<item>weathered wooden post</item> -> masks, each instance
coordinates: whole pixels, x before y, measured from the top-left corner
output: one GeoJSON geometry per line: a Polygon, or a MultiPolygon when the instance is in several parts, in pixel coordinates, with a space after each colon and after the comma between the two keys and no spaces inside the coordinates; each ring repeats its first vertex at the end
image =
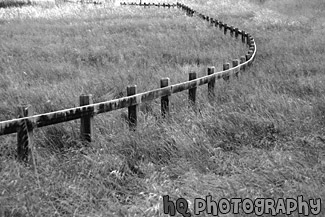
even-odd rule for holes
{"type": "MultiPolygon", "coordinates": [[[[240,64],[244,63],[246,61],[246,57],[245,56],[241,56],[240,59],[240,64]]],[[[245,67],[246,68],[244,64],[243,67],[242,65],[240,70],[245,71],[245,67]]]]}
{"type": "MultiPolygon", "coordinates": [[[[161,97],[161,111],[162,117],[167,117],[165,116],[169,115],[169,96],[170,95],[161,97]]],[[[160,80],[160,84],[161,88],[166,87],[170,85],[170,79],[168,78],[163,78],[160,80]]]]}
{"type": "MultiPolygon", "coordinates": [[[[214,101],[215,95],[215,83],[216,79],[215,77],[209,82],[208,83],[208,97],[211,103],[212,103],[213,99],[214,101]]],[[[215,72],[215,67],[208,67],[207,74],[210,75],[214,74],[215,72]]]]}
{"type": "Polygon", "coordinates": [[[249,48],[249,50],[254,51],[255,49],[255,48],[254,44],[251,44],[249,48]]]}
{"type": "MultiPolygon", "coordinates": [[[[128,116],[129,126],[130,130],[135,130],[137,125],[137,119],[138,115],[139,105],[128,106],[128,116]]],[[[132,85],[127,87],[127,96],[131,96],[136,94],[137,92],[137,87],[136,85],[132,85]]]]}
{"type": "MultiPolygon", "coordinates": [[[[92,141],[93,133],[93,114],[88,114],[90,115],[85,116],[80,119],[80,132],[81,140],[84,141],[90,142],[92,141]]],[[[93,104],[92,94],[84,94],[80,96],[79,100],[80,106],[83,106],[93,104]]]]}
{"type": "Polygon", "coordinates": [[[233,37],[234,35],[234,26],[230,26],[230,36],[233,37]]]}
{"type": "MultiPolygon", "coordinates": [[[[230,64],[228,63],[224,63],[223,66],[223,71],[228,70],[230,68],[230,64]]],[[[228,81],[230,77],[228,72],[227,74],[225,74],[222,76],[225,81],[228,81]]]]}
{"type": "MultiPolygon", "coordinates": [[[[249,50],[248,52],[249,58],[251,58],[254,52],[253,50],[249,50]]],[[[251,66],[252,64],[252,62],[251,62],[247,65],[251,66]]]]}
{"type": "Polygon", "coordinates": [[[242,43],[245,43],[245,40],[246,34],[244,30],[242,30],[241,35],[242,39],[242,43]]]}
{"type": "Polygon", "coordinates": [[[253,50],[253,54],[255,51],[255,56],[253,58],[253,62],[255,60],[256,54],[256,45],[254,39],[253,40],[253,45],[252,43],[253,50]]]}
{"type": "Polygon", "coordinates": [[[251,36],[248,32],[247,35],[247,44],[249,47],[251,39],[251,36]]]}
{"type": "Polygon", "coordinates": [[[236,26],[235,31],[235,38],[238,39],[239,31],[239,30],[236,26]]]}
{"type": "Polygon", "coordinates": [[[218,27],[219,23],[219,21],[217,20],[215,20],[215,27],[218,27]]]}
{"type": "MultiPolygon", "coordinates": [[[[196,96],[197,88],[196,86],[190,89],[189,90],[189,100],[190,106],[194,108],[195,110],[196,96]]],[[[189,75],[189,81],[193,80],[197,78],[197,72],[190,72],[189,75]]]]}
{"type": "Polygon", "coordinates": [[[227,33],[228,25],[226,24],[224,24],[224,35],[228,34],[227,33]]]}
{"type": "Polygon", "coordinates": [[[189,16],[192,17],[193,17],[193,10],[191,9],[189,9],[189,16]]]}
{"type": "MultiPolygon", "coordinates": [[[[32,159],[32,153],[31,149],[33,145],[33,128],[29,121],[25,120],[26,121],[21,121],[19,126],[17,130],[17,156],[19,161],[21,162],[30,163],[32,159]]],[[[18,107],[18,117],[21,118],[31,116],[33,115],[33,109],[31,105],[22,105],[18,107]]]]}
{"type": "Polygon", "coordinates": [[[253,37],[251,35],[250,40],[249,46],[251,47],[254,47],[255,42],[253,37]]]}
{"type": "Polygon", "coordinates": [[[210,26],[214,26],[215,21],[212,17],[210,20],[210,26]]]}
{"type": "MultiPolygon", "coordinates": [[[[232,61],[232,67],[235,67],[239,65],[239,60],[235,59],[232,61]]],[[[238,77],[239,69],[237,70],[235,70],[234,73],[235,77],[238,77]]]]}
{"type": "Polygon", "coordinates": [[[245,57],[246,57],[246,61],[248,61],[250,59],[251,55],[250,54],[246,54],[245,57]]]}

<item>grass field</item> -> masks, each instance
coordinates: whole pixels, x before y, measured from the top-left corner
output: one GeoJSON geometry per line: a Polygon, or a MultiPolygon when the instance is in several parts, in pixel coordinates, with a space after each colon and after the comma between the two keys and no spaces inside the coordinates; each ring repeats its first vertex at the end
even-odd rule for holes
{"type": "MultiPolygon", "coordinates": [[[[296,198],[302,194],[305,200],[315,198],[325,198],[325,96],[325,64],[324,60],[325,44],[325,3],[321,0],[306,1],[300,0],[224,0],[220,1],[196,0],[186,0],[185,4],[198,11],[250,32],[255,39],[258,52],[253,66],[238,79],[230,82],[218,81],[216,87],[216,101],[210,105],[206,99],[207,91],[205,86],[198,88],[198,106],[201,112],[196,114],[187,108],[187,92],[172,95],[171,118],[163,121],[157,118],[160,113],[159,100],[142,106],[137,132],[129,132],[124,120],[126,109],[96,116],[94,142],[88,146],[79,141],[79,122],[75,121],[35,130],[36,157],[38,162],[36,170],[29,169],[14,161],[16,135],[0,136],[0,216],[168,216],[163,213],[163,195],[169,195],[172,201],[182,197],[191,202],[189,209],[193,211],[193,199],[210,195],[217,201],[222,198],[296,198]]],[[[126,85],[137,84],[139,92],[157,88],[161,77],[169,77],[172,84],[187,80],[189,71],[197,71],[201,77],[206,74],[206,67],[214,65],[219,71],[224,63],[245,54],[248,48],[197,18],[186,17],[180,10],[119,6],[113,2],[103,5],[88,5],[61,3],[54,7],[31,6],[0,8],[0,121],[16,118],[17,104],[31,103],[37,114],[77,106],[79,95],[86,93],[93,94],[95,103],[125,96],[126,85]]],[[[320,217],[325,211],[325,207],[322,203],[320,217]]],[[[240,216],[255,216],[241,212],[240,216]]],[[[295,212],[290,216],[302,216],[295,212]]],[[[202,212],[201,216],[213,216],[202,212]]],[[[239,216],[234,214],[223,216],[239,216]]]]}

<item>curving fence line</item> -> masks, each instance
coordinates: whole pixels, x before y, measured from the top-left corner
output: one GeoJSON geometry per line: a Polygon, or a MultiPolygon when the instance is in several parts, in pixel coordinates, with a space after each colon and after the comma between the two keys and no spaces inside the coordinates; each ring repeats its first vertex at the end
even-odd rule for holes
{"type": "Polygon", "coordinates": [[[250,66],[254,60],[256,55],[256,45],[254,39],[249,33],[202,14],[181,3],[174,4],[126,3],[121,3],[121,5],[129,5],[167,7],[176,7],[182,10],[189,16],[196,16],[210,23],[210,25],[217,27],[226,35],[228,31],[232,37],[239,39],[248,46],[249,50],[245,55],[233,60],[230,67],[230,63],[223,64],[223,70],[215,73],[215,67],[208,67],[207,75],[203,77],[197,78],[197,72],[189,72],[189,81],[170,85],[170,78],[164,78],[160,80],[161,87],[153,90],[141,93],[137,93],[135,85],[127,87],[127,97],[112,100],[93,104],[91,95],[84,95],[80,96],[80,107],[76,107],[42,114],[33,115],[33,110],[31,106],[24,105],[19,107],[19,118],[0,122],[0,136],[15,133],[17,133],[17,151],[18,159],[26,162],[31,160],[30,154],[33,143],[33,129],[38,128],[79,119],[81,123],[80,127],[81,137],[83,141],[91,142],[93,131],[93,117],[98,114],[120,109],[124,108],[128,108],[128,116],[129,126],[131,130],[135,130],[137,123],[137,116],[140,103],[151,101],[155,99],[161,98],[161,112],[163,117],[169,114],[169,99],[171,95],[182,91],[189,90],[189,101],[195,109],[196,93],[197,87],[208,83],[208,95],[211,102],[215,96],[214,89],[216,79],[220,79],[229,80],[230,76],[237,76],[240,71],[245,71],[246,67],[250,66]]]}

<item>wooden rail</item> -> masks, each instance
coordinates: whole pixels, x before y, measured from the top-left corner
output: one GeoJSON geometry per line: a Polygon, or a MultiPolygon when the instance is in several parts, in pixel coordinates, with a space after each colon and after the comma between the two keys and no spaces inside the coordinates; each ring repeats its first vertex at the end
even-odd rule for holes
{"type": "Polygon", "coordinates": [[[176,7],[186,12],[186,15],[191,16],[196,15],[209,23],[213,26],[217,27],[226,34],[229,29],[230,36],[240,38],[243,43],[246,43],[249,49],[245,56],[233,60],[231,65],[228,63],[223,64],[223,70],[215,73],[215,67],[208,67],[207,75],[197,79],[197,72],[190,72],[188,81],[176,84],[170,86],[170,78],[165,78],[161,79],[160,88],[138,94],[136,85],[127,87],[127,97],[112,100],[93,104],[91,95],[84,95],[80,96],[80,106],[48,113],[34,115],[31,106],[24,106],[20,107],[19,118],[0,122],[0,136],[15,133],[17,133],[18,147],[17,145],[18,159],[24,161],[28,161],[29,146],[31,147],[33,131],[36,128],[52,125],[73,120],[80,119],[81,123],[80,131],[82,140],[91,142],[93,131],[93,117],[98,114],[120,109],[124,108],[128,108],[128,118],[130,130],[135,130],[137,125],[137,117],[139,104],[161,98],[161,111],[163,118],[169,114],[169,105],[170,95],[187,90],[189,90],[189,97],[190,105],[195,107],[197,87],[208,83],[208,94],[209,100],[213,101],[215,96],[214,88],[216,79],[220,79],[229,80],[230,76],[238,76],[239,72],[244,70],[253,63],[256,53],[256,45],[252,36],[248,33],[228,25],[222,22],[199,13],[185,5],[180,3],[174,4],[152,4],[120,3],[124,5],[155,6],[160,7],[176,7]]]}

